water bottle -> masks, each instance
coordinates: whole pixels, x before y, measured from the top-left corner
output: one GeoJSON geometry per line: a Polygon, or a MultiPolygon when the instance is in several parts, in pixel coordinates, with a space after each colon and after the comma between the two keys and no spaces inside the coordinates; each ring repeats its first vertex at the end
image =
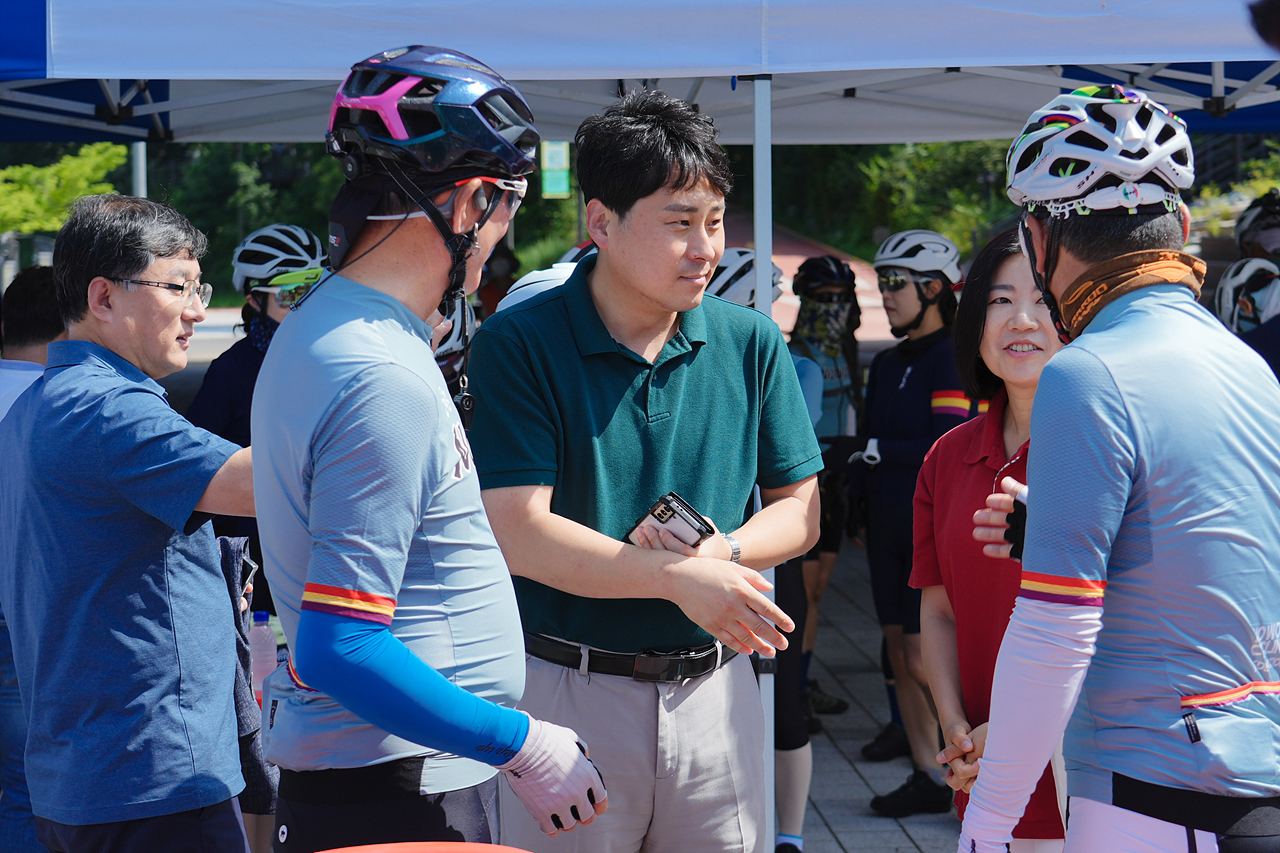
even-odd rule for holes
{"type": "Polygon", "coordinates": [[[264,679],[271,674],[277,664],[277,645],[275,635],[269,624],[269,613],[265,611],[255,611],[253,615],[253,625],[249,633],[252,685],[258,704],[262,706],[263,685],[264,679]]]}

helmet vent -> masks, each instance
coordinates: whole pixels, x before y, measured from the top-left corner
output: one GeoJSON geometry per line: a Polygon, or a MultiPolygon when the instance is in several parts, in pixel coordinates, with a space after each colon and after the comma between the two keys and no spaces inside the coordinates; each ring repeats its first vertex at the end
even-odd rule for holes
{"type": "Polygon", "coordinates": [[[1061,178],[1083,173],[1090,167],[1089,163],[1083,160],[1072,158],[1058,158],[1053,162],[1049,168],[1049,173],[1057,177],[1061,178]]]}
{"type": "Polygon", "coordinates": [[[1177,134],[1171,125],[1166,124],[1157,136],[1157,143],[1162,145],[1171,139],[1177,134]]]}
{"type": "Polygon", "coordinates": [[[1185,166],[1189,165],[1190,161],[1189,150],[1185,147],[1175,152],[1171,155],[1172,159],[1180,165],[1185,166]]]}
{"type": "Polygon", "coordinates": [[[276,259],[276,257],[268,253],[246,249],[237,256],[236,260],[242,263],[253,265],[259,265],[269,263],[276,259]]]}
{"type": "Polygon", "coordinates": [[[401,119],[410,138],[419,138],[439,132],[442,128],[442,124],[434,112],[427,110],[413,110],[401,109],[401,119]]]}
{"type": "Polygon", "coordinates": [[[1086,112],[1092,120],[1105,127],[1108,132],[1115,133],[1117,128],[1117,123],[1115,117],[1111,115],[1105,110],[1101,104],[1088,104],[1085,108],[1086,112]]]}
{"type": "Polygon", "coordinates": [[[1107,146],[1103,141],[1084,131],[1077,131],[1065,140],[1072,144],[1100,151],[1107,151],[1107,146]]]}
{"type": "Polygon", "coordinates": [[[1149,152],[1146,148],[1142,148],[1135,151],[1130,151],[1120,150],[1119,155],[1127,159],[1139,161],[1149,156],[1149,152]]]}
{"type": "Polygon", "coordinates": [[[1026,170],[1034,163],[1041,153],[1043,148],[1043,141],[1038,141],[1026,149],[1020,158],[1014,173],[1020,173],[1026,170]]]}
{"type": "Polygon", "coordinates": [[[428,78],[424,78],[401,98],[401,102],[408,101],[419,102],[424,105],[431,103],[447,84],[443,81],[428,78]]]}
{"type": "Polygon", "coordinates": [[[366,97],[381,94],[393,85],[401,77],[381,70],[362,69],[353,72],[346,82],[343,88],[343,94],[352,97],[366,97]]]}
{"type": "Polygon", "coordinates": [[[390,131],[376,111],[370,110],[347,108],[339,108],[335,114],[334,127],[340,127],[344,125],[362,128],[371,136],[386,138],[391,138],[390,131]]]}
{"type": "Polygon", "coordinates": [[[409,52],[410,48],[408,47],[404,47],[400,48],[394,49],[383,52],[382,57],[386,60],[392,60],[400,57],[409,52]]]}
{"type": "Polygon", "coordinates": [[[433,64],[456,67],[468,70],[488,76],[492,75],[494,72],[487,67],[465,61],[456,57],[441,56],[434,59],[433,64]]]}
{"type": "Polygon", "coordinates": [[[1139,124],[1143,127],[1147,127],[1154,117],[1154,114],[1148,105],[1144,105],[1137,114],[1136,118],[1139,124]]]}

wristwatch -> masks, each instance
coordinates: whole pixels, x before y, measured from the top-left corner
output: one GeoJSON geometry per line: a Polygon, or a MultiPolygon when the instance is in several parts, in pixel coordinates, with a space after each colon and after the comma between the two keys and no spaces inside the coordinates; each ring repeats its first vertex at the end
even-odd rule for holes
{"type": "Polygon", "coordinates": [[[740,563],[740,559],[741,553],[740,544],[736,538],[726,533],[721,533],[721,536],[727,541],[731,548],[731,561],[736,564],[740,563]]]}

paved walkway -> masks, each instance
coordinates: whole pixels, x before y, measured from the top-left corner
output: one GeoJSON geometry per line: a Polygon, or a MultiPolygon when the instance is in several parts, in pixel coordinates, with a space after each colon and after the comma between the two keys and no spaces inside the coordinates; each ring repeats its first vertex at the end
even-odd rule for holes
{"type": "Polygon", "coordinates": [[[846,541],[823,600],[815,658],[809,675],[819,678],[824,691],[850,700],[851,708],[842,715],[823,715],[824,731],[813,738],[814,773],[804,831],[806,853],[887,853],[904,850],[913,853],[955,853],[960,825],[955,813],[894,819],[877,815],[867,804],[872,796],[896,789],[911,772],[910,761],[904,757],[880,764],[862,760],[859,748],[875,736],[889,717],[880,666],[880,630],[874,614],[864,551],[846,541]]]}

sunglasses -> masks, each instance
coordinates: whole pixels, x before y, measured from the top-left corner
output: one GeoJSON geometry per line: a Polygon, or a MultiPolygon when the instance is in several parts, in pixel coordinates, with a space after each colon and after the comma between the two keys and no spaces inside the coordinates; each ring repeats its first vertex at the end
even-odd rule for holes
{"type": "Polygon", "coordinates": [[[277,302],[282,308],[295,309],[314,288],[326,272],[321,267],[287,272],[271,278],[266,286],[253,288],[255,292],[270,292],[275,294],[277,302]]]}
{"type": "Polygon", "coordinates": [[[902,271],[894,270],[886,270],[878,272],[877,280],[878,288],[881,293],[892,292],[897,292],[905,288],[908,283],[925,284],[933,280],[933,277],[919,276],[914,276],[902,271]]]}

